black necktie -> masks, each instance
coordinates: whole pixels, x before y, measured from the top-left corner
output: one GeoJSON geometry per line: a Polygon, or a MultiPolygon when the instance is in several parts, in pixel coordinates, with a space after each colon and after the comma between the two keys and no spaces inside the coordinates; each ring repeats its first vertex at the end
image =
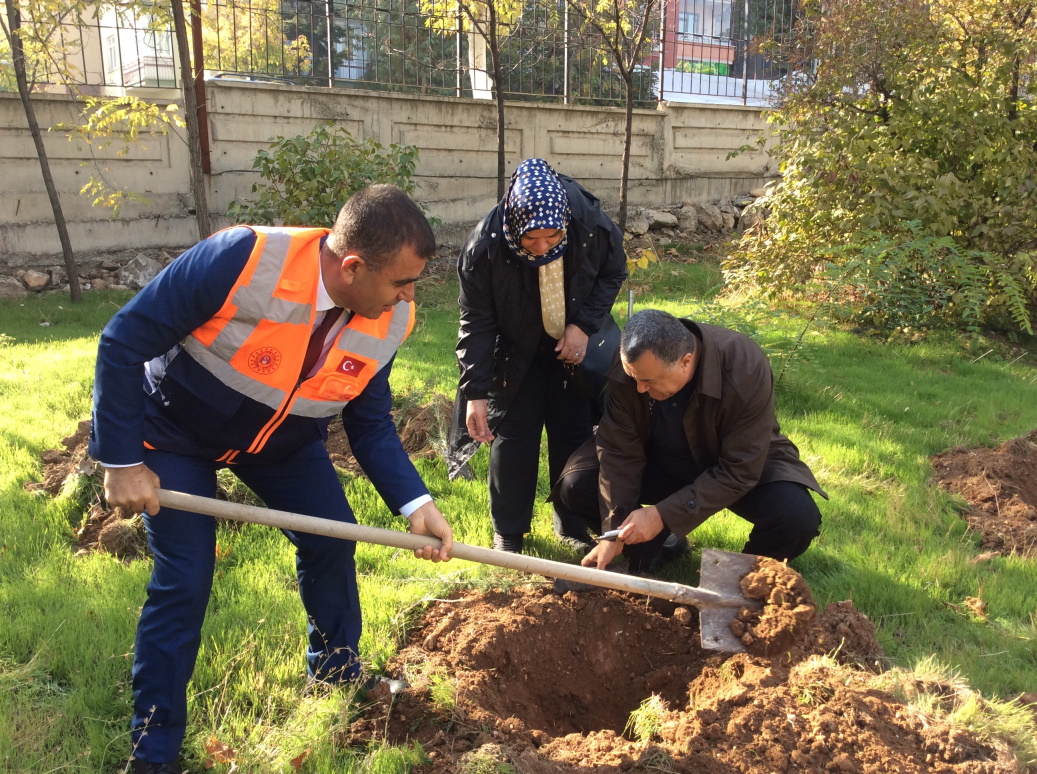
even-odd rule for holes
{"type": "Polygon", "coordinates": [[[342,308],[334,307],[326,312],[322,321],[312,332],[307,348],[301,372],[300,378],[305,380],[316,364],[323,350],[327,335],[331,328],[341,315],[342,308]]]}

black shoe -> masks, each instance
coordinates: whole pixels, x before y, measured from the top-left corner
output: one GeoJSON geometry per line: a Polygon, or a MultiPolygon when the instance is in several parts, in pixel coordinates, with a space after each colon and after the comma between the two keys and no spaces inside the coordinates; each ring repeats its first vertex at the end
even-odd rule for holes
{"type": "Polygon", "coordinates": [[[592,539],[588,533],[584,536],[580,536],[568,535],[556,533],[560,543],[584,555],[590,552],[596,546],[596,542],[592,539]]]}
{"type": "Polygon", "coordinates": [[[649,574],[655,574],[669,564],[689,554],[691,550],[690,542],[685,538],[679,538],[671,533],[655,555],[649,562],[645,570],[649,574]]]}
{"type": "Polygon", "coordinates": [[[514,534],[504,535],[495,532],[493,539],[493,549],[513,553],[521,553],[523,548],[524,536],[521,534],[514,534]]]}
{"type": "Polygon", "coordinates": [[[130,762],[129,772],[132,774],[184,774],[183,770],[177,761],[160,763],[144,761],[133,757],[130,762]]]}
{"type": "Polygon", "coordinates": [[[575,516],[563,516],[556,508],[553,517],[553,524],[555,533],[561,543],[585,554],[595,547],[596,543],[584,522],[575,516]]]}

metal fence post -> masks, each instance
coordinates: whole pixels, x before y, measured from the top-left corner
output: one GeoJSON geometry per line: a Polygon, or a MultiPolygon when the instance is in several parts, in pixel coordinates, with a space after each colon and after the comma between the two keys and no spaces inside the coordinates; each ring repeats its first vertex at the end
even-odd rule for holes
{"type": "Polygon", "coordinates": [[[658,102],[664,102],[664,82],[665,66],[666,44],[666,27],[667,7],[666,0],[660,0],[660,15],[659,32],[660,48],[659,71],[659,87],[658,102]]]}
{"type": "Polygon", "coordinates": [[[327,12],[326,33],[327,68],[328,88],[334,87],[333,39],[334,0],[327,0],[326,5],[327,12]]]}
{"type": "Polygon", "coordinates": [[[748,65],[750,34],[750,24],[749,20],[750,6],[749,0],[745,0],[744,5],[743,36],[742,46],[743,50],[742,79],[742,97],[743,105],[747,105],[748,79],[748,65]]]}
{"type": "Polygon", "coordinates": [[[456,66],[455,89],[456,95],[459,99],[462,95],[462,53],[463,31],[463,16],[459,3],[458,6],[455,39],[456,45],[455,66],[456,66]]]}
{"type": "Polygon", "coordinates": [[[569,20],[570,9],[568,0],[565,0],[564,13],[564,46],[563,69],[563,104],[570,104],[570,68],[569,53],[570,49],[569,20]]]}

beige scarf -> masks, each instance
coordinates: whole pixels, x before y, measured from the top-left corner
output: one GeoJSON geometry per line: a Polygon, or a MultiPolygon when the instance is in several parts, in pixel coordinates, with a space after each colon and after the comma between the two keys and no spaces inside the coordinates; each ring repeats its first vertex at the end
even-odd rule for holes
{"type": "Polygon", "coordinates": [[[538,267],[542,314],[542,318],[545,331],[553,338],[560,339],[564,333],[566,313],[565,304],[563,258],[561,257],[538,267]]]}

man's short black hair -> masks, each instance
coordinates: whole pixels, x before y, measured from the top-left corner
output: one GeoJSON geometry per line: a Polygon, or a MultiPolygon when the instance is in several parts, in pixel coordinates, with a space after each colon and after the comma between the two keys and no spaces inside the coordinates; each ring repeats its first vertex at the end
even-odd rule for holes
{"type": "Polygon", "coordinates": [[[622,359],[628,363],[634,363],[647,352],[651,352],[664,365],[671,366],[675,364],[686,354],[694,353],[696,348],[696,339],[690,330],[677,318],[670,314],[660,310],[649,309],[638,312],[631,317],[624,328],[620,345],[622,359]]]}
{"type": "Polygon", "coordinates": [[[372,271],[378,271],[393,261],[404,246],[409,246],[424,260],[431,258],[436,248],[435,236],[421,208],[399,187],[386,184],[375,184],[362,189],[351,196],[340,211],[326,243],[329,250],[339,258],[352,253],[358,254],[372,271]]]}

